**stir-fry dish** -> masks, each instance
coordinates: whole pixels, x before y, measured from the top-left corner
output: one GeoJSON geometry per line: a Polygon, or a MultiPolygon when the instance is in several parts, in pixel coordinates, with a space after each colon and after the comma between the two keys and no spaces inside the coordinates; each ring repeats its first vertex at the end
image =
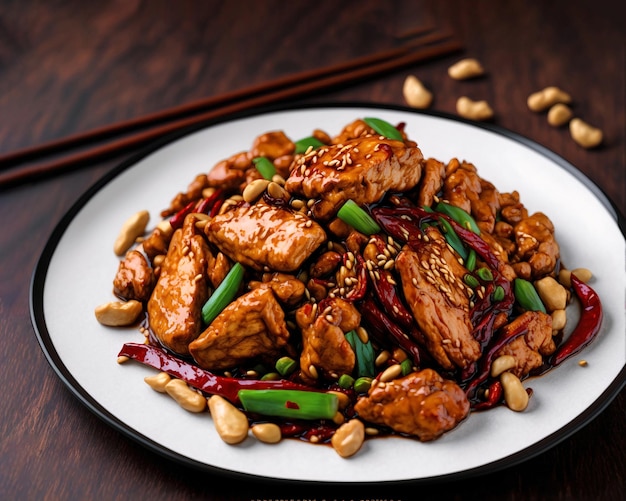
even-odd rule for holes
{"type": "Polygon", "coordinates": [[[581,351],[598,334],[602,320],[601,301],[588,283],[592,276],[586,268],[565,268],[551,219],[541,212],[529,213],[517,192],[503,193],[481,176],[474,164],[455,158],[447,162],[424,157],[416,142],[408,137],[403,123],[396,126],[377,118],[358,118],[334,136],[316,128],[308,138],[290,138],[281,130],[259,135],[249,150],[234,154],[198,176],[162,210],[162,220],[149,230],[138,215],[124,227],[119,267],[112,286],[118,300],[95,309],[97,318],[106,325],[138,325],[145,336],[145,343],[126,343],[117,361],[133,359],[158,370],[145,380],[153,389],[170,395],[188,411],[210,413],[220,437],[232,445],[252,436],[266,443],[289,437],[332,446],[342,458],[354,455],[368,437],[396,435],[428,442],[460,425],[471,413],[501,406],[522,412],[533,395],[526,381],[551,369],[581,351]],[[575,300],[581,312],[567,329],[567,305],[575,300]]]}

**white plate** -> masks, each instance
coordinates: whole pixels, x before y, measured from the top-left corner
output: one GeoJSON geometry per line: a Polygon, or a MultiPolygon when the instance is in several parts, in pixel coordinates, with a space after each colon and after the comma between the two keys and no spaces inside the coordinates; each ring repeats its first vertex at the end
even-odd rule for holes
{"type": "Polygon", "coordinates": [[[394,107],[345,105],[281,110],[246,116],[211,125],[156,145],[138,159],[124,165],[86,193],[60,223],[51,238],[34,273],[31,290],[31,313],[41,346],[53,368],[72,392],[89,408],[108,423],[156,452],[193,466],[276,479],[336,482],[370,482],[427,479],[483,473],[525,460],[564,439],[598,414],[620,390],[626,378],[625,293],[625,240],[617,222],[620,218],[599,189],[567,162],[534,143],[497,127],[478,125],[441,114],[427,114],[394,107]],[[105,328],[97,323],[93,312],[96,305],[113,300],[112,281],[119,261],[111,249],[121,224],[133,213],[147,208],[156,224],[160,210],[199,173],[232,154],[249,148],[257,135],[270,130],[282,130],[294,140],[308,135],[317,127],[333,135],[355,118],[375,115],[392,123],[405,122],[408,135],[418,142],[425,156],[447,161],[454,157],[475,163],[481,176],[494,183],[500,191],[517,190],[529,211],[543,211],[553,220],[567,267],[588,267],[596,274],[592,284],[603,301],[606,317],[599,337],[583,352],[589,366],[582,368],[575,357],[547,375],[525,382],[535,391],[528,410],[518,414],[503,407],[472,415],[456,429],[430,444],[402,438],[369,439],[357,455],[348,460],[340,458],[331,447],[286,440],[277,445],[265,445],[250,438],[238,446],[228,446],[218,438],[208,413],[196,415],[183,411],[168,397],[154,392],[142,380],[155,370],[133,362],[118,366],[115,359],[123,343],[144,340],[137,330],[105,328]]]}

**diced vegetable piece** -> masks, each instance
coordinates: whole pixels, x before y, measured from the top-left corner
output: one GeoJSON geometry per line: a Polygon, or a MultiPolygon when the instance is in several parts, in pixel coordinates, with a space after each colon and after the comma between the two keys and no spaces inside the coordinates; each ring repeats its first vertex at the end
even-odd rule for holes
{"type": "Polygon", "coordinates": [[[238,392],[238,396],[243,406],[246,411],[262,415],[288,418],[312,420],[319,419],[332,419],[338,411],[338,397],[331,393],[295,390],[253,390],[243,389],[238,392]]]}
{"type": "Polygon", "coordinates": [[[368,117],[363,119],[366,124],[372,128],[376,132],[381,135],[394,140],[403,141],[404,139],[400,131],[395,127],[388,122],[384,120],[377,118],[372,117],[368,117]]]}
{"type": "Polygon", "coordinates": [[[354,383],[354,378],[351,376],[347,374],[343,374],[339,377],[338,381],[338,385],[343,389],[348,389],[352,387],[354,383]]]}
{"type": "Polygon", "coordinates": [[[361,339],[356,332],[353,330],[345,334],[346,339],[350,344],[354,351],[356,356],[356,371],[358,377],[374,377],[376,372],[375,363],[375,354],[371,342],[363,343],[361,339]]]}
{"type": "Polygon", "coordinates": [[[257,157],[252,160],[256,168],[264,179],[271,180],[276,174],[276,169],[272,162],[268,158],[264,157],[257,157]]]}
{"type": "Polygon", "coordinates": [[[360,377],[355,380],[354,385],[354,390],[358,393],[367,393],[369,390],[371,386],[372,380],[372,378],[366,377],[360,377]]]}
{"type": "Polygon", "coordinates": [[[204,305],[202,309],[202,317],[205,324],[208,325],[213,321],[226,306],[232,302],[239,288],[244,276],[244,268],[239,262],[235,264],[204,305]]]}
{"type": "Polygon", "coordinates": [[[464,210],[460,208],[444,202],[438,202],[435,207],[436,211],[447,215],[463,227],[479,235],[480,235],[480,230],[474,218],[464,210]]]}
{"type": "Polygon", "coordinates": [[[310,137],[306,137],[299,140],[295,142],[295,154],[305,154],[309,147],[316,149],[324,145],[321,141],[311,135],[310,137]]]}
{"type": "Polygon", "coordinates": [[[493,296],[492,296],[494,301],[501,301],[503,300],[505,296],[505,292],[502,286],[501,285],[497,285],[495,289],[494,288],[493,296]]]}
{"type": "Polygon", "coordinates": [[[477,257],[476,253],[474,249],[470,249],[466,260],[465,261],[465,266],[467,270],[471,272],[474,271],[476,264],[476,257],[477,257]]]}
{"type": "Polygon", "coordinates": [[[514,292],[515,298],[519,305],[526,310],[531,311],[540,311],[546,314],[546,310],[534,286],[531,282],[520,278],[515,278],[514,283],[514,292]]]}
{"type": "Polygon", "coordinates": [[[337,215],[342,220],[360,232],[369,235],[380,232],[380,227],[372,217],[368,213],[352,200],[347,200],[339,210],[337,215]]]}
{"type": "Polygon", "coordinates": [[[287,376],[294,372],[299,364],[295,360],[288,356],[284,356],[277,360],[275,367],[278,373],[283,376],[287,376]]]}
{"type": "Polygon", "coordinates": [[[408,358],[403,361],[402,361],[400,365],[402,370],[402,375],[405,376],[413,372],[413,364],[410,358],[408,358]]]}
{"type": "Polygon", "coordinates": [[[486,281],[488,282],[493,281],[493,275],[490,269],[486,268],[487,267],[482,267],[476,271],[476,273],[481,280],[486,281]]]}

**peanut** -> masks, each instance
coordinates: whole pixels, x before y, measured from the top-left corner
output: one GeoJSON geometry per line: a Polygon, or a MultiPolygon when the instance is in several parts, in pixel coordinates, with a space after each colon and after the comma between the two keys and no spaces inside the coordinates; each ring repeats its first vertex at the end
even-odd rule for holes
{"type": "Polygon", "coordinates": [[[504,372],[509,370],[516,366],[516,362],[515,358],[511,355],[502,355],[497,358],[492,362],[491,369],[491,376],[496,377],[500,375],[504,372]]]}
{"type": "Polygon", "coordinates": [[[126,220],[122,226],[114,245],[114,251],[116,255],[121,256],[127,251],[136,240],[139,237],[144,233],[149,220],[149,213],[146,209],[138,212],[126,220]]]}
{"type": "Polygon", "coordinates": [[[246,415],[221,396],[215,395],[208,399],[208,403],[211,415],[214,421],[216,430],[222,440],[227,443],[232,445],[242,442],[248,435],[249,424],[246,415]]]}
{"type": "Polygon", "coordinates": [[[171,379],[164,387],[166,393],[172,397],[181,407],[188,411],[197,413],[202,412],[206,409],[206,398],[191,388],[182,379],[171,379]]]}
{"type": "Polygon", "coordinates": [[[571,96],[567,93],[555,86],[549,86],[540,91],[534,93],[529,96],[527,100],[527,104],[530,110],[537,112],[545,110],[558,103],[569,104],[571,101],[571,96]]]}
{"type": "Polygon", "coordinates": [[[591,271],[585,268],[577,268],[573,270],[568,270],[564,269],[560,270],[558,278],[561,284],[566,287],[571,287],[571,274],[574,274],[578,279],[584,283],[586,283],[591,280],[592,276],[593,276],[591,271]]]}
{"type": "Polygon", "coordinates": [[[570,107],[562,103],[558,103],[553,105],[548,112],[547,119],[548,123],[553,126],[557,127],[561,126],[565,124],[573,117],[573,113],[570,107]]]}
{"type": "Polygon", "coordinates": [[[252,426],[251,429],[252,433],[259,441],[270,444],[277,443],[282,439],[282,435],[280,427],[274,423],[260,423],[252,426]]]}
{"type": "Polygon", "coordinates": [[[449,67],[448,72],[450,77],[456,80],[464,80],[480,76],[484,74],[484,70],[480,62],[473,58],[468,58],[461,60],[449,67]]]}
{"type": "Polygon", "coordinates": [[[535,287],[539,295],[547,310],[550,312],[557,310],[562,310],[566,308],[568,296],[567,290],[558,282],[553,277],[547,276],[535,282],[535,287]]]}
{"type": "Polygon", "coordinates": [[[245,202],[251,203],[255,201],[259,198],[269,185],[269,181],[265,179],[256,179],[247,185],[244,190],[242,195],[245,202]]]}
{"type": "Polygon", "coordinates": [[[503,389],[505,402],[510,409],[516,411],[522,411],[526,409],[529,401],[529,397],[519,378],[513,374],[507,371],[500,375],[500,379],[503,389]]]}
{"type": "Polygon", "coordinates": [[[559,310],[555,310],[551,313],[552,321],[552,330],[557,332],[565,328],[567,320],[566,310],[561,309],[559,310]]]}
{"type": "Polygon", "coordinates": [[[594,127],[578,118],[575,118],[570,121],[569,127],[571,136],[577,144],[588,149],[593,148],[601,144],[603,140],[603,132],[598,128],[594,127]]]}
{"type": "Polygon", "coordinates": [[[456,106],[457,112],[460,116],[468,119],[480,121],[487,120],[493,117],[494,113],[492,109],[486,101],[474,101],[464,95],[457,100],[456,106]]]}
{"type": "Polygon", "coordinates": [[[342,457],[346,458],[355,454],[362,447],[365,436],[365,429],[363,423],[357,419],[351,419],[343,424],[336,430],[331,439],[331,443],[336,452],[342,457]]]}
{"type": "Polygon", "coordinates": [[[385,369],[378,379],[382,382],[387,382],[392,380],[396,378],[402,374],[402,368],[400,364],[394,364],[385,369]]]}
{"type": "Polygon", "coordinates": [[[152,389],[160,393],[166,393],[166,386],[172,379],[168,373],[164,372],[160,372],[151,376],[145,377],[144,380],[152,389]]]}
{"type": "Polygon", "coordinates": [[[418,78],[410,74],[405,80],[403,86],[403,94],[406,101],[409,105],[415,108],[424,109],[429,107],[433,99],[433,95],[423,84],[418,78]]]}
{"type": "Polygon", "coordinates": [[[117,301],[107,303],[100,305],[95,308],[95,316],[99,323],[106,326],[119,327],[133,325],[143,311],[143,307],[141,302],[134,300],[130,300],[125,302],[117,301]]]}

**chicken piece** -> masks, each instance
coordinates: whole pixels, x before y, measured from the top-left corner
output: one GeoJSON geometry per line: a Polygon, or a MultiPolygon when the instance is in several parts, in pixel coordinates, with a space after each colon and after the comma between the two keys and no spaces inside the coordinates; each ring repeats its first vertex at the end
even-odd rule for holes
{"type": "Polygon", "coordinates": [[[419,186],[419,193],[417,203],[419,207],[428,207],[432,206],[435,197],[441,190],[443,185],[445,173],[445,165],[441,162],[433,158],[428,158],[423,164],[423,174],[419,186]]]}
{"type": "Polygon", "coordinates": [[[361,419],[368,422],[389,427],[399,433],[404,433],[418,437],[422,441],[434,440],[445,432],[454,428],[469,415],[470,405],[466,394],[455,382],[443,379],[437,372],[431,369],[425,369],[385,383],[373,384],[366,397],[359,398],[355,405],[355,410],[361,419]]]}
{"type": "Polygon", "coordinates": [[[315,381],[318,376],[336,378],[343,374],[351,374],[354,368],[356,360],[354,351],[345,337],[345,333],[357,328],[360,323],[360,313],[351,303],[339,298],[323,300],[316,309],[308,303],[296,311],[296,321],[302,332],[302,340],[303,346],[300,359],[301,374],[304,380],[315,381]]]}
{"type": "Polygon", "coordinates": [[[128,300],[134,299],[141,302],[148,301],[155,283],[155,277],[152,269],[143,254],[136,250],[130,250],[120,263],[113,284],[113,291],[115,295],[123,299],[128,300]]]}
{"type": "Polygon", "coordinates": [[[305,284],[294,276],[282,273],[267,273],[262,276],[262,281],[251,281],[249,285],[252,290],[259,288],[268,288],[272,290],[280,302],[289,306],[293,306],[299,303],[305,295],[305,284]]]}
{"type": "Polygon", "coordinates": [[[447,246],[445,239],[436,228],[430,227],[425,230],[421,243],[414,250],[405,245],[396,259],[395,267],[400,274],[404,295],[416,321],[424,335],[426,347],[435,360],[445,369],[452,370],[456,367],[465,368],[481,356],[480,344],[471,336],[473,328],[470,316],[469,300],[463,278],[467,271],[459,262],[447,246]]]}
{"type": "Polygon", "coordinates": [[[552,354],[556,349],[552,334],[552,317],[542,312],[535,312],[527,311],[508,324],[502,327],[503,331],[501,335],[505,336],[514,331],[521,330],[525,332],[501,348],[496,354],[496,358],[503,355],[512,355],[516,361],[516,366],[509,371],[521,378],[543,364],[543,357],[552,354]]]}
{"type": "Polygon", "coordinates": [[[157,339],[167,348],[178,354],[188,354],[188,346],[200,333],[203,327],[201,309],[208,298],[207,264],[214,259],[206,242],[195,226],[196,218],[192,214],[186,217],[182,227],[174,232],[167,254],[161,266],[161,272],[147,305],[150,327],[157,339]]]}
{"type": "Polygon", "coordinates": [[[173,231],[167,233],[157,226],[146,239],[142,243],[142,247],[147,257],[148,257],[152,262],[157,255],[166,255],[173,231]]]}
{"type": "Polygon", "coordinates": [[[207,239],[233,260],[262,272],[266,267],[276,271],[289,272],[297,270],[301,265],[326,239],[326,235],[322,227],[301,213],[260,202],[252,206],[244,204],[223,214],[215,216],[205,227],[207,239]]]}
{"type": "Polygon", "coordinates": [[[560,256],[560,251],[559,246],[555,239],[554,232],[554,226],[548,217],[542,213],[538,212],[521,220],[514,228],[515,239],[517,244],[516,255],[515,261],[527,261],[531,266],[533,278],[539,278],[553,272],[560,256]]]}
{"type": "Polygon", "coordinates": [[[178,193],[171,202],[169,208],[162,211],[161,216],[165,218],[174,214],[189,204],[190,202],[199,200],[202,196],[202,191],[209,186],[208,178],[206,174],[198,174],[188,186],[186,192],[178,193]]]}
{"type": "Polygon", "coordinates": [[[287,343],[290,335],[285,322],[284,313],[271,290],[267,288],[260,288],[245,294],[234,301],[223,310],[197,339],[189,344],[189,352],[200,367],[209,370],[221,370],[235,367],[240,364],[255,358],[274,357],[287,343]]]}
{"type": "Polygon", "coordinates": [[[340,133],[331,140],[332,144],[344,144],[348,141],[366,136],[371,136],[377,133],[361,119],[356,119],[356,120],[344,126],[340,133]]]}
{"type": "Polygon", "coordinates": [[[321,147],[298,159],[285,185],[285,189],[290,193],[318,199],[311,209],[315,219],[330,220],[349,198],[360,205],[378,202],[387,191],[405,191],[414,187],[421,178],[423,156],[419,148],[406,146],[403,142],[385,139],[375,136],[366,136],[339,144],[321,147]]]}

